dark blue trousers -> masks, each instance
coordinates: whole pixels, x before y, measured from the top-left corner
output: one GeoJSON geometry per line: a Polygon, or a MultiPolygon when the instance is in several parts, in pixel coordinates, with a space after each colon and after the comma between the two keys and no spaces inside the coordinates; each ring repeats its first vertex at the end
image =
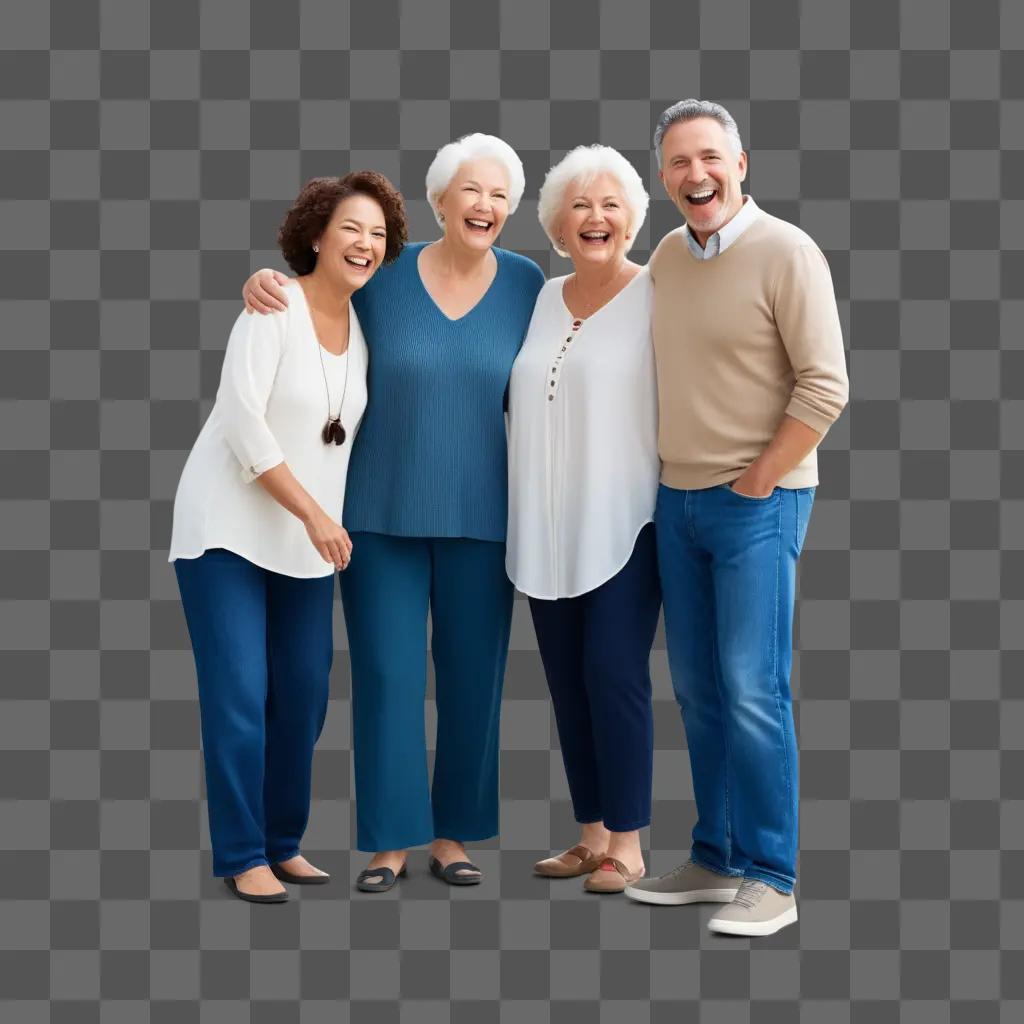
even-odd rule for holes
{"type": "Polygon", "coordinates": [[[323,727],[328,701],[328,678],[333,655],[332,618],[334,575],[311,579],[294,578],[268,571],[225,549],[213,549],[194,559],[177,559],[174,564],[196,662],[214,875],[231,876],[257,865],[284,861],[296,855],[308,820],[313,749],[323,727]]]}
{"type": "Polygon", "coordinates": [[[629,560],[619,573],[594,590],[574,598],[529,601],[539,647],[550,690],[575,817],[580,824],[602,821],[610,831],[629,832],[650,824],[653,760],[653,727],[649,660],[661,604],[654,526],[648,523],[640,532],[629,560]]]}

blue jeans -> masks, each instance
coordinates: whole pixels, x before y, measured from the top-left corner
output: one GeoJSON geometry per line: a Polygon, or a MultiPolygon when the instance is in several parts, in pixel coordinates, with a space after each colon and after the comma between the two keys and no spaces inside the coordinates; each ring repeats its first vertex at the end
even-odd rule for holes
{"type": "Polygon", "coordinates": [[[352,561],[340,577],[352,670],[352,716],[358,849],[367,852],[410,848],[441,838],[468,842],[496,836],[499,826],[499,715],[515,593],[505,571],[505,544],[465,538],[423,538],[352,532],[352,561]],[[428,609],[430,617],[437,720],[436,747],[432,780],[429,776],[425,734],[426,665],[428,609]]]}
{"type": "Polygon", "coordinates": [[[196,663],[214,875],[233,876],[257,865],[280,862],[297,855],[309,815],[313,750],[323,726],[328,705],[329,674],[333,656],[332,619],[334,575],[304,580],[268,571],[225,549],[211,549],[194,559],[176,559],[174,564],[196,663]]]}
{"type": "Polygon", "coordinates": [[[815,488],[776,488],[766,499],[741,496],[727,485],[690,491],[660,486],[655,517],[670,669],[687,736],[698,816],[692,838],[692,859],[718,873],[761,879],[782,892],[791,892],[795,878],[798,837],[798,757],[789,684],[791,664],[796,565],[806,534],[815,488]]]}

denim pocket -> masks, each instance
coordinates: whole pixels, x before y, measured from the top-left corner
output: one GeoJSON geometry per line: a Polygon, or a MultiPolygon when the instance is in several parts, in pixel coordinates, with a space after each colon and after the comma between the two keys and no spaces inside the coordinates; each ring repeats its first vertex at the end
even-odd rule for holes
{"type": "Polygon", "coordinates": [[[768,502],[778,494],[778,487],[774,488],[771,493],[765,496],[750,496],[734,490],[731,484],[723,484],[722,486],[731,494],[737,498],[747,502],[758,504],[759,503],[763,504],[768,502]]]}

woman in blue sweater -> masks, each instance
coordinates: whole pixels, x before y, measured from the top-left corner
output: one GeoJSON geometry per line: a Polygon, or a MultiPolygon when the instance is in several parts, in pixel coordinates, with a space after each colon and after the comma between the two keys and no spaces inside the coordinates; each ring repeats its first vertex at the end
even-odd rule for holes
{"type": "MultiPolygon", "coordinates": [[[[357,802],[357,848],[375,854],[356,882],[363,891],[385,891],[405,869],[407,848],[431,842],[431,871],[451,884],[477,884],[482,877],[462,846],[498,833],[499,711],[512,614],[513,588],[504,569],[507,516],[507,453],[503,406],[511,368],[522,343],[544,275],[536,263],[494,245],[507,217],[516,210],[525,186],[522,163],[503,140],[476,133],[441,148],[428,171],[425,191],[444,236],[435,242],[408,245],[394,265],[382,268],[359,294],[356,308],[370,352],[367,412],[352,453],[343,522],[353,541],[352,559],[340,581],[352,664],[352,709],[357,802]],[[432,783],[428,783],[424,722],[426,630],[429,610],[437,712],[436,755],[432,783]]],[[[263,313],[287,305],[283,276],[264,269],[246,283],[247,307],[263,313]]]]}

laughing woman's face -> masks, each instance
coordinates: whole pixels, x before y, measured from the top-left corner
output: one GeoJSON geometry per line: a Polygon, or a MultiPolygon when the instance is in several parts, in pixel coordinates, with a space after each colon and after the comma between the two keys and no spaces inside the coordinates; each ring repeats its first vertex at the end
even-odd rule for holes
{"type": "Polygon", "coordinates": [[[580,181],[572,181],[565,191],[559,224],[560,237],[564,242],[559,248],[567,252],[577,268],[583,262],[598,264],[617,264],[624,258],[629,242],[630,213],[626,204],[621,183],[611,173],[601,173],[585,184],[580,181]]]}
{"type": "Polygon", "coordinates": [[[368,195],[357,193],[340,201],[323,233],[317,241],[319,251],[316,268],[326,272],[348,291],[358,290],[371,278],[384,259],[387,241],[386,219],[380,204],[368,195]]]}
{"type": "Polygon", "coordinates": [[[493,159],[481,158],[468,161],[461,165],[442,195],[438,198],[438,209],[444,217],[444,229],[447,238],[474,249],[487,248],[495,244],[509,212],[509,184],[507,172],[502,163],[493,159]]]}

